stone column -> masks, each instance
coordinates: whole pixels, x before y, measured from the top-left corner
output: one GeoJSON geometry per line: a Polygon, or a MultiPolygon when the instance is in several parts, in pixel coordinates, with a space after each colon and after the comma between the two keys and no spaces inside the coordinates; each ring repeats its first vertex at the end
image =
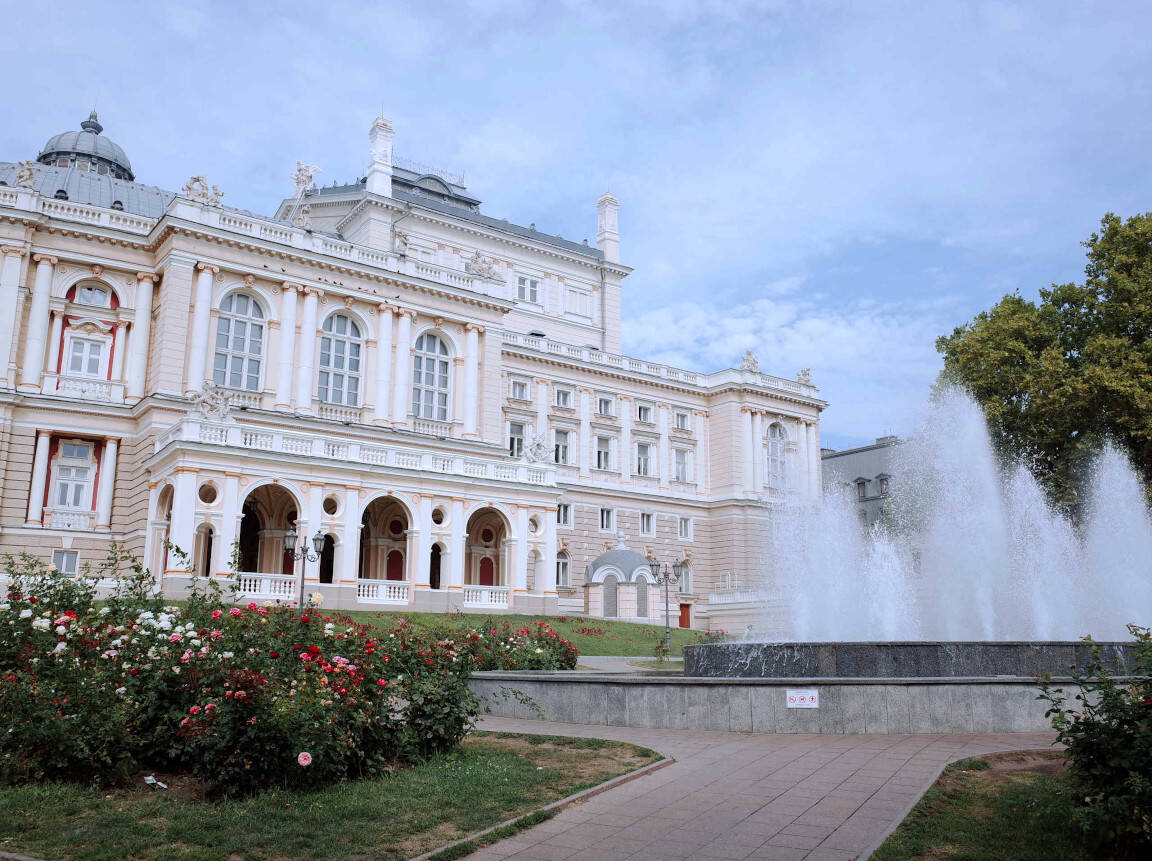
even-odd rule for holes
{"type": "Polygon", "coordinates": [[[233,545],[238,539],[240,522],[242,518],[242,502],[239,484],[240,475],[235,473],[226,473],[221,491],[221,503],[222,513],[219,533],[215,538],[213,550],[212,573],[217,574],[230,570],[233,549],[233,545]]]}
{"type": "Polygon", "coordinates": [[[692,414],[695,419],[695,427],[699,442],[698,452],[702,453],[702,458],[696,462],[694,471],[691,477],[697,484],[697,492],[701,494],[710,493],[710,458],[711,454],[709,421],[707,412],[702,410],[694,410],[692,414]]]}
{"type": "Polygon", "coordinates": [[[577,392],[579,403],[580,437],[578,441],[579,451],[579,476],[584,478],[591,476],[591,467],[594,462],[595,441],[591,426],[591,389],[584,387],[578,387],[577,392]]]}
{"type": "Polygon", "coordinates": [[[821,464],[818,426],[814,421],[805,425],[809,456],[809,494],[811,499],[815,500],[820,497],[822,480],[821,475],[821,464]]]}
{"type": "MultiPolygon", "coordinates": [[[[789,476],[793,489],[801,500],[807,500],[810,495],[810,460],[809,456],[806,421],[799,419],[791,429],[790,437],[796,440],[796,452],[794,468],[794,476],[789,476]]],[[[790,458],[787,462],[792,466],[792,462],[790,458]]]]}
{"type": "Polygon", "coordinates": [[[461,589],[464,582],[466,543],[466,524],[464,520],[464,499],[457,497],[452,497],[449,515],[450,519],[449,560],[446,585],[448,589],[461,589]]]}
{"type": "Polygon", "coordinates": [[[514,548],[512,589],[513,595],[510,603],[513,607],[515,603],[515,596],[527,592],[528,545],[528,509],[526,505],[517,504],[514,525],[514,548]]]}
{"type": "Polygon", "coordinates": [[[282,285],[282,296],[280,313],[279,344],[279,356],[274,409],[290,410],[292,406],[293,371],[295,366],[295,352],[298,294],[302,286],[286,280],[282,285]]]}
{"type": "Polygon", "coordinates": [[[196,267],[198,273],[193,295],[193,312],[191,330],[191,340],[185,376],[185,395],[190,396],[203,390],[210,333],[212,281],[215,274],[219,272],[219,267],[201,262],[196,267]]]}
{"type": "Polygon", "coordinates": [[[635,457],[631,434],[633,401],[628,397],[622,395],[619,399],[620,422],[622,426],[618,467],[622,483],[629,483],[635,457]]]}
{"type": "Polygon", "coordinates": [[[746,491],[753,492],[755,488],[754,482],[753,461],[753,422],[751,409],[743,405],[740,409],[744,417],[742,422],[743,428],[742,432],[743,438],[743,454],[742,458],[744,487],[746,491]]]}
{"type": "Polygon", "coordinates": [[[58,374],[60,367],[60,353],[62,348],[63,314],[57,311],[50,311],[51,321],[48,343],[48,357],[47,374],[58,374]]]}
{"type": "Polygon", "coordinates": [[[392,365],[392,351],[394,316],[394,308],[382,302],[378,307],[379,315],[374,406],[374,421],[387,423],[390,419],[390,396],[392,365]]]}
{"type": "Polygon", "coordinates": [[[99,479],[96,512],[96,528],[110,528],[111,514],[118,450],[118,439],[108,438],[104,441],[103,451],[99,468],[99,479]]]}
{"type": "Polygon", "coordinates": [[[361,513],[359,503],[359,488],[352,486],[346,486],[344,496],[344,517],[343,540],[340,545],[341,555],[334,577],[334,581],[351,590],[348,599],[353,601],[356,597],[355,587],[358,579],[359,565],[360,532],[362,528],[361,513]]]}
{"type": "Polygon", "coordinates": [[[657,417],[657,429],[659,434],[658,449],[658,460],[659,488],[668,489],[671,478],[675,475],[674,464],[670,449],[669,422],[670,404],[660,403],[656,405],[657,417]]]}
{"type": "Polygon", "coordinates": [[[136,274],[137,282],[136,307],[127,351],[125,375],[126,396],[131,399],[139,399],[144,395],[146,387],[147,367],[150,339],[154,286],[159,277],[151,273],[140,272],[136,274]]]}
{"type": "Polygon", "coordinates": [[[752,446],[747,455],[752,459],[753,487],[754,492],[758,494],[763,491],[767,482],[764,446],[764,434],[763,413],[759,411],[753,411],[751,415],[752,427],[752,446]]]}
{"type": "Polygon", "coordinates": [[[31,482],[26,521],[28,525],[41,525],[43,518],[44,498],[48,475],[51,434],[46,430],[40,430],[37,434],[31,478],[31,482]]]}
{"type": "Polygon", "coordinates": [[[417,564],[413,570],[414,588],[425,589],[430,588],[429,576],[430,572],[430,554],[432,542],[432,495],[424,494],[419,497],[416,513],[418,528],[418,534],[415,549],[417,564]]]}
{"type": "MultiPolygon", "coordinates": [[[[171,542],[188,556],[188,564],[192,564],[192,556],[194,549],[195,531],[196,471],[191,469],[179,469],[174,476],[174,491],[171,514],[170,537],[171,542]]],[[[175,553],[169,555],[169,564],[176,570],[187,570],[174,567],[185,563],[179,562],[175,553]]]]}
{"type": "Polygon", "coordinates": [[[478,378],[480,352],[479,343],[479,334],[483,331],[483,327],[473,323],[466,323],[465,328],[465,354],[464,383],[463,436],[474,437],[477,433],[479,395],[478,378]]]}
{"type": "Polygon", "coordinates": [[[548,436],[548,406],[550,402],[549,393],[549,381],[541,377],[535,377],[532,382],[535,387],[536,424],[535,431],[536,436],[543,436],[545,444],[551,448],[553,442],[548,436]]]}
{"type": "Polygon", "coordinates": [[[300,331],[300,341],[297,354],[296,399],[295,407],[297,411],[306,414],[311,414],[314,388],[318,303],[323,294],[321,290],[313,287],[303,287],[304,299],[300,331]]]}
{"type": "Polygon", "coordinates": [[[49,323],[49,309],[51,294],[51,283],[57,258],[49,255],[35,254],[32,259],[37,265],[23,353],[20,390],[34,391],[39,389],[44,366],[49,323]]]}
{"type": "Polygon", "coordinates": [[[113,326],[113,334],[111,365],[109,372],[109,379],[113,381],[123,381],[124,355],[125,351],[126,329],[124,325],[118,323],[113,326]]]}
{"type": "Polygon", "coordinates": [[[6,245],[0,245],[0,381],[10,386],[14,381],[10,368],[17,311],[21,260],[26,251],[23,247],[6,245]]]}
{"type": "Polygon", "coordinates": [[[555,595],[557,590],[556,568],[557,548],[557,528],[555,506],[545,512],[545,544],[542,582],[537,582],[536,589],[548,596],[555,595]]]}
{"type": "Polygon", "coordinates": [[[408,405],[410,398],[410,389],[412,338],[411,333],[412,323],[416,316],[416,312],[408,309],[398,309],[399,320],[396,341],[396,354],[392,410],[392,421],[397,424],[406,424],[408,420],[408,405]]]}

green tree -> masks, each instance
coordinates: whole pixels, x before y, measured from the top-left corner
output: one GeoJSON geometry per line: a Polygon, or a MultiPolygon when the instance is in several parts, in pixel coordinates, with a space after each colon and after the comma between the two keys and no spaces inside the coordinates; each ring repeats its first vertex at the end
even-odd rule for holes
{"type": "Polygon", "coordinates": [[[1005,450],[1026,458],[1058,506],[1076,510],[1085,467],[1107,438],[1124,448],[1152,490],[1152,212],[1123,220],[1110,212],[1086,242],[1088,260],[1084,285],[1064,284],[1041,290],[1038,304],[1013,293],[936,343],[945,360],[941,383],[961,385],[972,393],[985,410],[997,441],[1005,450]]]}

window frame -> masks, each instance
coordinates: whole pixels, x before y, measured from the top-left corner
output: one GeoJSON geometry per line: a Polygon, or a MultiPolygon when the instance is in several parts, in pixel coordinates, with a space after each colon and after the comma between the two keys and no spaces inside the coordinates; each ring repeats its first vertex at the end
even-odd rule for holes
{"type": "Polygon", "coordinates": [[[674,480],[681,483],[688,483],[691,481],[692,473],[690,457],[690,449],[680,448],[673,448],[673,466],[674,480]]]}
{"type": "Polygon", "coordinates": [[[222,297],[218,308],[215,341],[213,347],[212,379],[217,386],[239,391],[262,392],[266,361],[269,316],[261,303],[254,294],[244,291],[233,291],[222,297]],[[244,349],[235,349],[236,323],[241,323],[245,326],[244,349]],[[244,298],[256,315],[234,311],[239,298],[244,298]],[[250,349],[254,339],[251,332],[254,325],[259,327],[260,333],[257,339],[260,348],[255,353],[250,349]],[[235,363],[238,359],[241,363],[240,385],[233,385],[231,381],[236,372],[235,363]],[[249,385],[253,377],[253,364],[255,368],[255,385],[249,385]],[[223,348],[220,343],[222,336],[226,340],[223,348]],[[224,322],[228,323],[227,331],[223,331],[224,322]]]}
{"type": "Polygon", "coordinates": [[[643,477],[652,477],[651,465],[653,444],[642,442],[635,443],[635,475],[643,477]]]}
{"type": "Polygon", "coordinates": [[[92,440],[62,438],[57,440],[56,452],[51,467],[51,485],[48,497],[50,508],[70,511],[91,512],[95,509],[93,497],[98,463],[96,456],[96,445],[92,440]],[[84,446],[88,452],[85,458],[66,455],[66,446],[84,446]],[[79,481],[73,473],[65,477],[61,475],[61,469],[74,470],[84,470],[83,477],[79,481]],[[59,500],[62,482],[71,490],[63,504],[59,500]],[[76,499],[78,490],[80,498],[78,502],[69,502],[68,499],[76,499]]]}
{"type": "Polygon", "coordinates": [[[511,378],[509,382],[509,399],[527,402],[531,400],[531,389],[530,384],[527,380],[520,378],[511,378]],[[518,394],[518,387],[520,390],[518,394]]]}
{"type": "Polygon", "coordinates": [[[640,512],[639,517],[639,524],[638,528],[640,536],[650,536],[654,535],[655,527],[655,515],[651,512],[640,512]]]}
{"type": "Polygon", "coordinates": [[[765,482],[770,489],[781,491],[787,490],[788,476],[787,450],[789,438],[783,425],[778,422],[772,422],[764,431],[765,482]]]}
{"type": "Polygon", "coordinates": [[[321,330],[320,343],[320,353],[317,369],[316,396],[321,403],[352,407],[361,407],[364,351],[364,337],[362,324],[349,314],[334,312],[326,318],[321,330]],[[344,368],[333,368],[332,361],[337,352],[335,348],[339,344],[345,345],[344,368]],[[334,331],[338,319],[346,320],[349,332],[343,334],[334,331]],[[333,377],[343,377],[338,399],[332,396],[336,388],[332,383],[333,377]],[[328,365],[324,361],[326,341],[328,343],[328,365]],[[354,391],[349,391],[349,383],[354,383],[354,391]],[[350,369],[353,361],[356,365],[356,370],[350,369]],[[352,335],[353,330],[358,334],[352,335]]]}
{"type": "Polygon", "coordinates": [[[572,523],[571,516],[571,503],[557,503],[556,524],[559,527],[571,527],[572,523]]]}
{"type": "Polygon", "coordinates": [[[599,532],[613,532],[615,527],[615,509],[602,506],[599,510],[599,532]],[[606,521],[608,525],[605,525],[606,521]]]}
{"type": "Polygon", "coordinates": [[[616,414],[616,401],[615,397],[598,393],[596,396],[597,400],[596,409],[596,415],[600,417],[609,418],[615,418],[616,414]],[[607,410],[603,409],[607,404],[607,410]]]}
{"type": "Polygon", "coordinates": [[[570,557],[568,553],[562,550],[556,554],[556,585],[559,587],[570,587],[570,557]]]}
{"type": "MultiPolygon", "coordinates": [[[[70,328],[65,331],[61,353],[61,376],[94,380],[107,380],[109,376],[109,359],[113,340],[111,335],[86,333],[70,328]],[[85,370],[77,371],[72,370],[73,349],[75,344],[85,344],[99,347],[98,366],[96,373],[90,373],[85,370]]],[[[83,364],[88,365],[91,360],[91,355],[86,352],[83,364]]]]}
{"type": "Polygon", "coordinates": [[[570,465],[571,438],[574,433],[566,428],[558,428],[553,430],[554,463],[561,465],[570,465]],[[563,436],[563,442],[561,442],[561,436],[563,436]]]}
{"type": "Polygon", "coordinates": [[[55,549],[52,555],[52,565],[61,575],[74,577],[79,573],[78,551],[61,549],[55,549]],[[66,559],[70,559],[71,563],[71,571],[66,564],[62,564],[66,559]]]}
{"type": "Polygon", "coordinates": [[[555,389],[554,404],[557,408],[564,409],[572,409],[573,393],[571,389],[558,387],[555,389]],[[565,400],[561,404],[561,395],[565,400]]]}
{"type": "Polygon", "coordinates": [[[535,305],[539,305],[540,281],[538,277],[518,273],[517,278],[517,299],[535,305]]]}
{"type": "Polygon", "coordinates": [[[413,340],[411,349],[410,394],[409,403],[410,415],[415,419],[448,422],[452,420],[453,365],[453,352],[448,339],[435,329],[422,332],[413,340]],[[436,362],[431,372],[433,383],[426,381],[429,374],[428,362],[436,362]],[[439,347],[439,351],[428,346],[428,339],[434,340],[439,347]],[[432,396],[429,404],[427,395],[432,396]]]}
{"type": "Polygon", "coordinates": [[[654,407],[650,404],[644,403],[638,403],[636,406],[636,422],[642,424],[653,424],[654,407]]]}
{"type": "Polygon", "coordinates": [[[692,517],[678,516],[677,529],[677,536],[678,540],[693,540],[694,530],[694,522],[692,517]]]}
{"type": "Polygon", "coordinates": [[[673,420],[673,429],[681,431],[691,431],[691,417],[689,412],[682,410],[675,410],[673,420]]]}
{"type": "Polygon", "coordinates": [[[612,471],[612,438],[607,436],[601,436],[597,435],[595,439],[595,469],[603,471],[612,471]],[[605,445],[601,448],[602,441],[605,445]]]}
{"type": "Polygon", "coordinates": [[[507,424],[507,448],[510,457],[519,458],[523,456],[525,440],[527,431],[527,426],[524,422],[510,421],[507,424]],[[514,432],[517,427],[519,429],[519,433],[514,432]]]}

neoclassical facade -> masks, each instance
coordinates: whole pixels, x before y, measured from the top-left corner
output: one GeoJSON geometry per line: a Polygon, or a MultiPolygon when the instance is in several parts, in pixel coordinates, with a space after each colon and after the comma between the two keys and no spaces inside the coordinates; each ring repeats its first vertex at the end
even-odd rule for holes
{"type": "Polygon", "coordinates": [[[792,380],[762,373],[750,355],[739,368],[705,375],[622,355],[620,317],[626,267],[620,261],[616,198],[600,196],[595,246],[485,215],[457,178],[393,158],[393,129],[384,118],[372,123],[366,172],[352,183],[317,187],[314,168],[298,164],[295,189],[270,217],[223,206],[221,190],[196,176],[178,193],[139,183],[124,150],[107,138],[94,112],[78,131],[54,136],[36,159],[0,164],[0,468],[0,551],[33,553],[67,572],[98,563],[113,540],[142,557],[171,593],[180,594],[193,569],[215,577],[236,577],[248,597],[292,600],[300,582],[338,607],[577,613],[663,620],[663,597],[645,566],[593,576],[593,561],[626,539],[641,556],[688,563],[672,611],[683,626],[731,629],[757,609],[745,600],[764,569],[773,509],[813,499],[820,493],[819,395],[804,372],[792,380]],[[313,562],[285,552],[288,531],[321,548],[313,562]]]}

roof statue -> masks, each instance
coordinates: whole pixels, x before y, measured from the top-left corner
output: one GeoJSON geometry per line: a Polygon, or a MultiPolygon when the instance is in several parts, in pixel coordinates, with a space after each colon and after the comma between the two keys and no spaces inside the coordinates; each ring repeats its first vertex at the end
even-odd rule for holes
{"type": "Polygon", "coordinates": [[[530,463],[539,463],[548,462],[550,453],[546,434],[541,434],[534,437],[534,439],[524,447],[523,455],[523,459],[530,463]]]}
{"type": "Polygon", "coordinates": [[[393,230],[393,250],[399,254],[407,254],[408,238],[407,234],[399,230],[393,230]]]}
{"type": "Polygon", "coordinates": [[[35,180],[34,162],[30,160],[20,162],[16,180],[18,185],[22,187],[32,187],[35,180]]]}
{"type": "Polygon", "coordinates": [[[478,250],[472,258],[465,262],[465,269],[468,273],[481,278],[494,279],[496,276],[493,259],[482,256],[478,250]]]}
{"type": "Polygon", "coordinates": [[[311,204],[304,204],[297,210],[292,219],[292,222],[295,227],[307,230],[312,230],[312,225],[310,216],[311,204]]]}
{"type": "Polygon", "coordinates": [[[810,368],[805,368],[800,370],[797,376],[797,380],[802,384],[808,385],[812,385],[811,373],[810,368]]]}
{"type": "Polygon", "coordinates": [[[301,161],[297,161],[296,171],[293,176],[296,190],[298,196],[308,189],[314,187],[314,178],[317,173],[323,172],[321,168],[305,163],[301,161]]]}
{"type": "Polygon", "coordinates": [[[740,370],[747,371],[760,372],[758,359],[749,348],[743,355],[740,367],[740,370]]]}
{"type": "Polygon", "coordinates": [[[192,411],[204,419],[214,421],[227,421],[230,415],[231,401],[230,395],[224,389],[217,387],[213,381],[206,380],[201,391],[190,398],[192,405],[192,411]]]}
{"type": "Polygon", "coordinates": [[[182,191],[185,196],[192,200],[214,206],[219,205],[224,194],[216,185],[209,185],[203,175],[197,175],[190,178],[185,184],[182,191]]]}

